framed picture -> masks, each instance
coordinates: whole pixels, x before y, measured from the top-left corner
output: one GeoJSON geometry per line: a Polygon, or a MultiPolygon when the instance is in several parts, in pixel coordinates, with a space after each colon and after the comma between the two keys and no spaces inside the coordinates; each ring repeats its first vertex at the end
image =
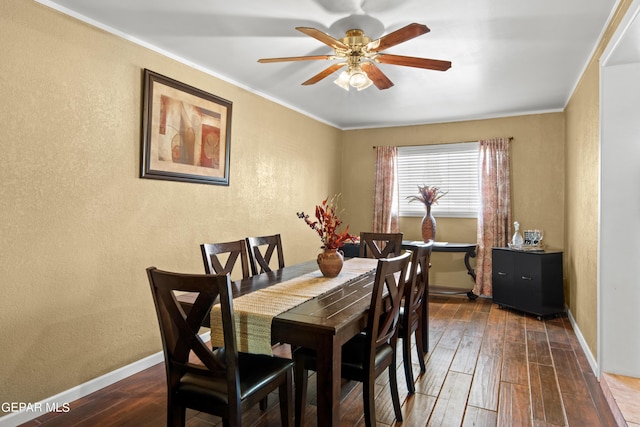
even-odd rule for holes
{"type": "Polygon", "coordinates": [[[229,185],[230,138],[232,102],[145,69],[144,74],[144,92],[141,178],[170,180],[217,185],[229,185]]]}

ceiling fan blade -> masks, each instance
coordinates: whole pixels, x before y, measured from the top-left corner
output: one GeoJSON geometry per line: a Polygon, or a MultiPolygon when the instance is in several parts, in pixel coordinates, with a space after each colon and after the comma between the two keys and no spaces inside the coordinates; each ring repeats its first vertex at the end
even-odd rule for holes
{"type": "Polygon", "coordinates": [[[306,34],[335,49],[341,49],[348,50],[349,46],[327,34],[321,31],[314,28],[308,27],[296,27],[297,30],[302,32],[306,34]]]}
{"type": "Polygon", "coordinates": [[[406,26],[369,43],[367,47],[370,52],[376,52],[381,51],[426,33],[431,30],[424,24],[413,23],[406,26]]]}
{"type": "Polygon", "coordinates": [[[394,85],[388,78],[374,63],[370,62],[366,62],[361,65],[361,69],[366,73],[369,78],[378,89],[382,90],[390,88],[394,85]]]}
{"type": "Polygon", "coordinates": [[[445,71],[451,67],[451,62],[447,61],[423,58],[386,54],[379,53],[374,60],[380,63],[405,66],[436,70],[441,71],[445,71]]]}
{"type": "Polygon", "coordinates": [[[314,84],[318,82],[336,71],[346,65],[346,63],[338,63],[332,65],[301,84],[304,85],[309,85],[314,84]]]}
{"type": "Polygon", "coordinates": [[[289,61],[319,60],[326,60],[333,59],[333,55],[318,55],[316,56],[304,56],[292,57],[270,58],[263,58],[258,60],[259,63],[286,62],[289,61]]]}

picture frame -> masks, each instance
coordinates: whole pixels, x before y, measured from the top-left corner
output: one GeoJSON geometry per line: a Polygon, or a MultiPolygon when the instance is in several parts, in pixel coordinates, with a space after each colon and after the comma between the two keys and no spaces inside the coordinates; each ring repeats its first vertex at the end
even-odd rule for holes
{"type": "Polygon", "coordinates": [[[144,88],[142,126],[141,178],[166,180],[229,186],[230,145],[232,102],[149,70],[144,69],[144,88]]]}

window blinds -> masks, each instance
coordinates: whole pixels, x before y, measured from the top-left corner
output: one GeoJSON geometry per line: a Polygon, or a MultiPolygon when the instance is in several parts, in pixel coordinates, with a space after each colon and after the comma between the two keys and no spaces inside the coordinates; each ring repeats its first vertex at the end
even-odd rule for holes
{"type": "Polygon", "coordinates": [[[448,193],[432,206],[432,212],[434,216],[447,217],[477,217],[479,188],[478,179],[478,142],[458,143],[415,146],[404,146],[398,147],[398,162],[399,208],[400,216],[423,216],[425,212],[424,205],[416,201],[409,203],[407,197],[418,194],[418,186],[426,185],[439,187],[443,191],[448,193]]]}

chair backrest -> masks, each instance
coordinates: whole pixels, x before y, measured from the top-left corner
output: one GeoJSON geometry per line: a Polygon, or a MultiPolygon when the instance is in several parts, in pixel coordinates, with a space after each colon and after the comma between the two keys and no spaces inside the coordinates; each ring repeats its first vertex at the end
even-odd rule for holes
{"type": "Polygon", "coordinates": [[[385,344],[390,344],[394,349],[397,341],[399,314],[411,253],[407,251],[402,255],[392,258],[382,258],[378,260],[370,308],[368,314],[368,320],[365,332],[370,343],[369,363],[374,364],[375,349],[385,344]]]}
{"type": "Polygon", "coordinates": [[[386,258],[400,255],[402,250],[402,245],[403,233],[386,233],[360,232],[360,248],[359,257],[380,258],[386,258]]]}
{"type": "Polygon", "coordinates": [[[404,308],[405,316],[409,319],[409,315],[417,311],[425,301],[428,291],[430,258],[433,246],[433,239],[426,243],[413,245],[405,247],[412,253],[408,277],[408,282],[405,286],[404,297],[404,308]]]}
{"type": "Polygon", "coordinates": [[[241,267],[242,278],[248,278],[250,274],[246,244],[246,240],[240,240],[236,241],[221,243],[206,243],[200,245],[206,274],[217,274],[222,275],[227,274],[231,275],[239,258],[241,267]],[[219,255],[228,254],[224,267],[219,256],[219,255]]]}
{"type": "Polygon", "coordinates": [[[270,264],[274,252],[277,253],[278,269],[284,268],[285,264],[280,233],[275,235],[258,237],[247,237],[246,239],[252,275],[256,275],[264,272],[268,272],[272,271],[270,264]]]}
{"type": "Polygon", "coordinates": [[[159,323],[164,352],[167,383],[170,390],[177,386],[182,376],[189,372],[213,378],[226,382],[229,402],[240,400],[240,389],[235,329],[231,299],[231,283],[228,275],[204,275],[182,274],[162,271],[150,266],[147,273],[159,323]],[[198,333],[204,317],[209,315],[210,310],[216,298],[220,299],[225,349],[215,353],[203,342],[198,333]],[[193,292],[199,294],[187,315],[175,297],[175,292],[193,292]],[[188,361],[191,351],[195,354],[204,366],[188,361]]]}

